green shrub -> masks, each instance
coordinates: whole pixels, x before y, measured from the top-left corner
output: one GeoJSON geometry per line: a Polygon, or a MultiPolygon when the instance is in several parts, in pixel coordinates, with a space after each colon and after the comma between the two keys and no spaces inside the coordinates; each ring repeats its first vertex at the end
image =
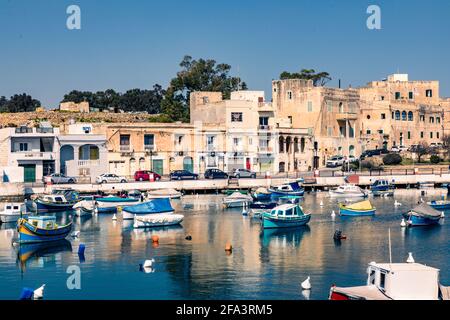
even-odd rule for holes
{"type": "Polygon", "coordinates": [[[401,163],[402,162],[402,158],[399,154],[393,153],[392,154],[388,154],[383,157],[383,163],[386,165],[397,165],[401,163]]]}
{"type": "Polygon", "coordinates": [[[441,161],[440,157],[436,155],[432,155],[430,158],[430,162],[434,164],[438,164],[440,161],[441,163],[441,161]]]}

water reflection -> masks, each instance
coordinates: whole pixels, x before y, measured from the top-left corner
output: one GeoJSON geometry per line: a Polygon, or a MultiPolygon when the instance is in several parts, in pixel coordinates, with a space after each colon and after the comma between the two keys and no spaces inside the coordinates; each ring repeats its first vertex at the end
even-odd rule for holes
{"type": "Polygon", "coordinates": [[[279,229],[263,229],[261,234],[262,238],[262,245],[266,247],[267,246],[271,245],[275,248],[285,247],[289,246],[292,247],[296,247],[300,246],[300,243],[304,235],[309,233],[311,231],[310,227],[307,225],[300,228],[296,228],[292,229],[293,228],[279,229]]]}
{"type": "Polygon", "coordinates": [[[55,241],[46,243],[42,243],[26,244],[16,245],[15,248],[17,251],[17,261],[19,264],[22,272],[26,271],[26,267],[31,264],[36,267],[40,267],[42,268],[47,267],[50,265],[55,265],[57,258],[57,254],[63,252],[72,252],[72,247],[71,243],[67,240],[62,240],[60,241],[55,241]]]}

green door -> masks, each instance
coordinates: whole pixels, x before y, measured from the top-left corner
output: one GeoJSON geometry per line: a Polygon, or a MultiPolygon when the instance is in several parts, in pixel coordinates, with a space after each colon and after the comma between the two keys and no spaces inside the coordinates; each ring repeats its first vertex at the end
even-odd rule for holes
{"type": "Polygon", "coordinates": [[[163,160],[155,159],[157,160],[153,160],[153,164],[152,169],[154,172],[160,174],[158,175],[163,175],[163,160]]]}
{"type": "Polygon", "coordinates": [[[24,182],[36,182],[36,166],[34,165],[19,165],[24,168],[24,182]]]}
{"type": "Polygon", "coordinates": [[[193,172],[193,159],[190,157],[185,157],[183,160],[183,169],[189,171],[189,172],[193,172]]]}

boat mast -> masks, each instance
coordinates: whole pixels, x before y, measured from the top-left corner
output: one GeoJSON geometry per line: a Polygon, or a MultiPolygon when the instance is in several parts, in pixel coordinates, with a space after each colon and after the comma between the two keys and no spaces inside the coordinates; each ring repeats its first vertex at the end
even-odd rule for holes
{"type": "Polygon", "coordinates": [[[391,242],[391,237],[390,228],[388,229],[389,241],[389,259],[391,265],[392,263],[392,257],[391,242]]]}

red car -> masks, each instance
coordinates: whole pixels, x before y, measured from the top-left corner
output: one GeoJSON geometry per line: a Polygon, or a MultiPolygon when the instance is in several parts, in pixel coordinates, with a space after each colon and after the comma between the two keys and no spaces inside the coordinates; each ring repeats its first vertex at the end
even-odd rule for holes
{"type": "Polygon", "coordinates": [[[150,181],[150,176],[152,173],[155,181],[159,181],[161,178],[162,177],[158,174],[154,172],[145,170],[135,171],[134,177],[135,181],[150,181]]]}

